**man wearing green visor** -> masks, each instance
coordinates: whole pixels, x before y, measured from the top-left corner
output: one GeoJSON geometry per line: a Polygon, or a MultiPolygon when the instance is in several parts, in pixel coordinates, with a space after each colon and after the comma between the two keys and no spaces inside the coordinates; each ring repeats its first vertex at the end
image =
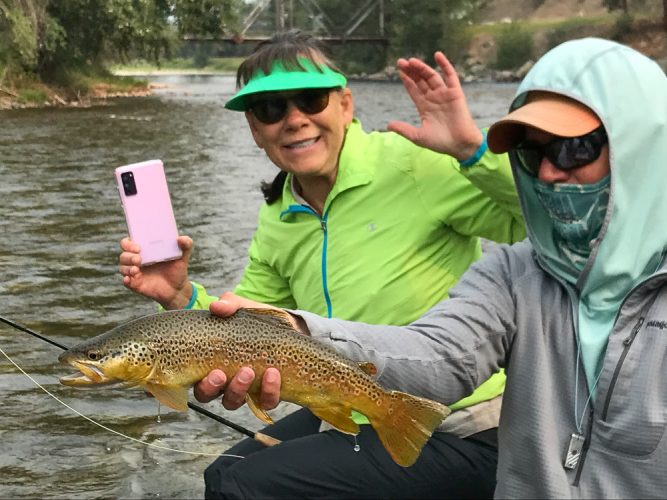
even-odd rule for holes
{"type": "MultiPolygon", "coordinates": [[[[456,72],[441,52],[435,55],[443,75],[417,59],[398,60],[402,79],[421,116],[420,128],[392,121],[389,132],[366,133],[354,116],[354,102],[345,77],[326,56],[320,44],[310,35],[294,31],[280,34],[263,43],[240,66],[237,78],[239,90],[224,107],[244,113],[254,140],[280,170],[275,180],[263,187],[265,199],[249,251],[249,261],[234,292],[249,299],[280,307],[301,309],[332,318],[398,325],[410,323],[439,301],[481,254],[480,237],[504,243],[524,239],[525,230],[507,157],[487,152],[485,137],[471,117],[456,72]]],[[[454,412],[428,442],[416,464],[406,469],[394,464],[363,415],[351,415],[362,429],[357,438],[322,426],[320,420],[305,408],[291,414],[262,431],[284,442],[269,449],[247,439],[227,451],[247,458],[221,457],[206,470],[206,496],[232,498],[359,497],[490,497],[495,486],[496,436],[504,375],[497,373],[453,407],[454,412]]],[[[127,287],[159,302],[165,309],[206,308],[218,298],[188,279],[187,266],[194,245],[190,237],[180,236],[183,259],[141,268],[137,245],[125,238],[121,243],[120,269],[127,287]]],[[[203,383],[223,387],[224,374],[214,369],[203,383]]],[[[249,384],[255,374],[243,367],[235,377],[249,384]]],[[[240,405],[228,391],[224,404],[230,408],[240,405]]],[[[268,369],[262,381],[276,380],[276,370],[268,369]]]]}

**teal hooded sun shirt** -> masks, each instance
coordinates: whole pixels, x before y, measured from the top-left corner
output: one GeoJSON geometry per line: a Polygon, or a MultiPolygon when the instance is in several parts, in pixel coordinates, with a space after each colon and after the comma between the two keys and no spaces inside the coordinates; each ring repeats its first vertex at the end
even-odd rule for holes
{"type": "Polygon", "coordinates": [[[632,288],[653,273],[660,266],[667,243],[667,197],[664,191],[667,186],[667,169],[662,165],[667,159],[667,141],[661,140],[660,131],[667,119],[667,95],[655,86],[664,80],[664,74],[657,64],[624,46],[610,41],[592,38],[577,41],[578,56],[573,58],[565,43],[560,50],[547,53],[533,68],[518,88],[517,99],[522,99],[527,92],[539,90],[558,93],[579,101],[595,112],[607,132],[611,173],[611,187],[604,221],[582,270],[576,268],[565,258],[554,240],[553,223],[535,194],[534,180],[520,168],[513,166],[530,239],[538,255],[538,260],[545,269],[561,280],[575,287],[573,304],[577,327],[579,347],[589,389],[593,395],[610,332],[614,324],[619,308],[632,288]],[[613,80],[606,78],[608,74],[621,75],[613,80]],[[647,191],[646,185],[655,187],[647,191]]]}

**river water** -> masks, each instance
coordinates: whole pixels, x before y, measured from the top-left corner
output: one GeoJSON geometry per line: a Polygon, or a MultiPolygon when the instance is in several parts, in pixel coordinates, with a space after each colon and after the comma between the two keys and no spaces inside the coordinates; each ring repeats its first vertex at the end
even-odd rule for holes
{"type": "MultiPolygon", "coordinates": [[[[0,314],[68,346],[132,318],[156,311],[153,303],[124,289],[117,271],[118,242],[126,231],[112,172],[116,166],[158,157],[164,161],[179,229],[196,240],[190,273],[217,294],[232,288],[240,276],[262,198],[258,188],[261,181],[273,179],[275,168],[254,145],[242,114],[224,110],[223,103],[234,91],[232,76],[158,76],[150,79],[164,85],[150,97],[117,99],[86,109],[0,110],[0,314]]],[[[0,497],[20,498],[191,498],[203,496],[203,470],[214,457],[166,450],[135,442],[99,427],[68,409],[62,402],[112,430],[155,445],[211,455],[222,453],[241,438],[238,433],[194,412],[180,413],[163,407],[158,423],[156,402],[139,391],[108,389],[81,391],[59,385],[57,378],[72,371],[56,362],[61,350],[0,323],[0,347],[35,380],[31,380],[0,355],[0,497]],[[49,396],[35,384],[39,383],[62,403],[49,396]]],[[[408,97],[399,83],[355,82],[349,84],[355,97],[356,113],[367,130],[383,129],[391,118],[416,123],[417,116],[408,97]]],[[[478,126],[486,126],[504,114],[516,87],[512,85],[470,84],[464,88],[478,126]]],[[[227,413],[217,401],[203,406],[255,431],[262,425],[247,409],[227,413]]],[[[273,413],[278,417],[290,409],[282,406],[273,413]]]]}

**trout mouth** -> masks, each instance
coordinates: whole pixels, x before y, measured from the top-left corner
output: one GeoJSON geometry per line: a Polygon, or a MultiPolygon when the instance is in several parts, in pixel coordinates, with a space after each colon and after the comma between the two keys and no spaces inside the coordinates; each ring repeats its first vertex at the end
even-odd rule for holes
{"type": "Polygon", "coordinates": [[[61,384],[69,386],[82,387],[88,386],[111,385],[122,383],[122,380],[112,379],[108,377],[97,367],[87,363],[79,361],[71,361],[70,364],[79,371],[73,374],[62,377],[59,380],[61,384]]]}

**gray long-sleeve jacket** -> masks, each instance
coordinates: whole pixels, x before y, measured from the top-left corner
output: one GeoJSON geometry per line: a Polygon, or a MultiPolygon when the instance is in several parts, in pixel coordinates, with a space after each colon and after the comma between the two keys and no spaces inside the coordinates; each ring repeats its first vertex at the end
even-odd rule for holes
{"type": "Polygon", "coordinates": [[[654,62],[627,47],[606,40],[586,39],[564,43],[541,58],[519,86],[514,105],[519,106],[530,91],[551,91],[582,102],[598,116],[607,135],[611,190],[601,230],[593,241],[583,270],[572,264],[556,242],[553,221],[535,194],[535,179],[513,162],[513,170],[530,241],[498,248],[470,268],[444,301],[407,327],[371,326],[323,319],[303,313],[313,337],[329,343],[352,358],[375,362],[382,385],[449,403],[458,400],[503,366],[508,374],[499,427],[498,498],[667,498],[667,487],[667,207],[667,76],[654,62]],[[570,445],[581,445],[579,453],[565,464],[570,445]]]}
{"type": "Polygon", "coordinates": [[[459,400],[500,367],[506,367],[507,377],[499,430],[499,462],[497,496],[532,498],[664,498],[667,494],[667,291],[667,273],[658,273],[634,290],[623,303],[609,342],[594,401],[587,403],[588,391],[577,351],[570,289],[551,277],[535,261],[531,244],[525,242],[509,247],[504,245],[474,265],[446,299],[408,327],[381,326],[326,319],[300,311],[313,337],[331,344],[353,359],[372,361],[378,367],[379,381],[382,385],[448,403],[459,400]],[[587,439],[577,469],[567,470],[563,464],[572,433],[577,433],[577,421],[587,439]]]}

